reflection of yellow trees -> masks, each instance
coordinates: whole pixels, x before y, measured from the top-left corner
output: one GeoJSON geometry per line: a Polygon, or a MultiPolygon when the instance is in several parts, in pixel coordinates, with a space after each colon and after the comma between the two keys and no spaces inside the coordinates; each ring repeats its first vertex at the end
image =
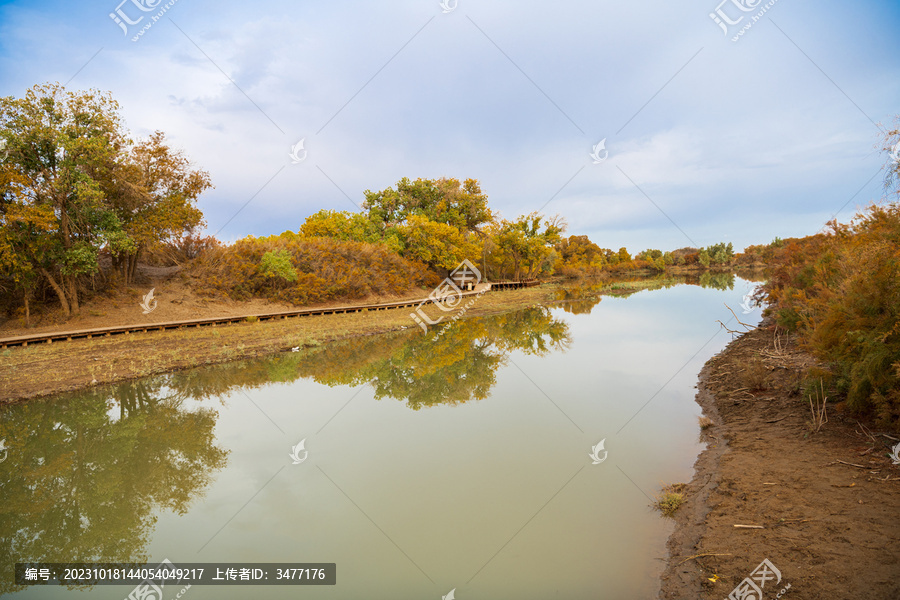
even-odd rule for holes
{"type": "Polygon", "coordinates": [[[0,465],[3,498],[0,519],[0,594],[14,591],[12,570],[16,561],[68,562],[73,561],[141,562],[147,560],[145,548],[160,509],[169,509],[181,515],[210,482],[211,474],[225,465],[227,453],[213,445],[216,413],[208,409],[184,410],[178,397],[162,397],[162,378],[116,386],[112,398],[96,389],[54,401],[28,403],[4,408],[0,413],[0,435],[10,449],[7,460],[0,465]]]}
{"type": "Polygon", "coordinates": [[[176,373],[167,377],[167,385],[182,397],[204,398],[221,395],[236,387],[256,387],[275,382],[287,382],[303,377],[330,386],[372,384],[377,398],[390,397],[405,400],[414,409],[441,403],[453,404],[486,397],[495,382],[495,374],[510,352],[517,351],[538,355],[567,348],[569,341],[568,325],[555,319],[547,308],[536,307],[503,315],[460,320],[444,328],[440,325],[434,326],[426,336],[415,330],[329,343],[323,347],[283,354],[274,357],[204,367],[176,373]]]}
{"type": "Polygon", "coordinates": [[[396,336],[390,341],[379,339],[359,339],[331,345],[298,364],[298,373],[327,385],[357,385],[369,382],[375,389],[375,397],[405,399],[412,409],[443,403],[455,404],[486,397],[496,380],[496,372],[511,351],[540,355],[569,347],[568,325],[553,318],[546,308],[531,308],[503,315],[457,321],[442,331],[439,325],[427,335],[396,336]]]}
{"type": "Polygon", "coordinates": [[[641,291],[665,289],[684,284],[723,290],[733,290],[735,274],[728,272],[716,272],[706,271],[699,274],[644,276],[633,276],[617,277],[592,284],[567,286],[557,292],[557,299],[564,311],[574,314],[588,314],[601,300],[603,294],[624,296],[641,291]]]}

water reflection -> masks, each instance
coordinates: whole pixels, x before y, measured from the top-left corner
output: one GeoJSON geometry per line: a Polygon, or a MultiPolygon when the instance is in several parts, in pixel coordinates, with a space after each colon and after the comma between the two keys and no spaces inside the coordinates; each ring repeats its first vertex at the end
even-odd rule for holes
{"type": "Polygon", "coordinates": [[[184,397],[164,389],[164,377],[117,385],[113,389],[93,390],[53,401],[34,401],[0,410],[0,439],[5,439],[10,452],[0,468],[3,502],[0,512],[0,595],[22,588],[13,584],[13,564],[18,561],[68,562],[73,561],[146,562],[146,547],[160,508],[183,514],[208,485],[214,472],[225,467],[227,452],[214,445],[215,411],[205,408],[186,410],[182,405],[184,397]]]}
{"type": "Polygon", "coordinates": [[[735,281],[735,274],[730,272],[718,272],[706,271],[701,273],[665,274],[649,277],[643,275],[627,276],[619,276],[612,279],[600,281],[594,280],[583,280],[565,286],[557,292],[557,299],[564,311],[573,314],[589,314],[593,308],[600,303],[603,295],[625,296],[642,291],[665,289],[685,284],[720,290],[733,290],[735,281]]]}
{"type": "Polygon", "coordinates": [[[438,404],[457,404],[486,398],[494,384],[497,370],[505,364],[508,352],[517,351],[538,356],[567,349],[570,341],[568,324],[553,318],[549,309],[541,306],[502,315],[456,321],[440,337],[433,332],[423,336],[418,330],[347,340],[263,360],[244,361],[174,373],[169,380],[172,388],[184,394],[199,398],[222,395],[235,386],[256,387],[275,382],[288,382],[304,377],[329,386],[372,384],[376,397],[403,400],[414,410],[438,404]]]}

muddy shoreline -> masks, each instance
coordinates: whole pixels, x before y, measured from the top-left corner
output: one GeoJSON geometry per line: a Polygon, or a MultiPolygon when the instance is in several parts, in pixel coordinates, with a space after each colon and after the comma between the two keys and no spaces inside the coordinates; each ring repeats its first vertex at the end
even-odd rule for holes
{"type": "Polygon", "coordinates": [[[887,453],[900,438],[897,432],[882,431],[862,418],[848,413],[840,402],[828,402],[828,421],[816,432],[802,376],[817,363],[788,336],[766,323],[739,337],[705,364],[699,376],[697,401],[714,424],[700,434],[707,445],[695,461],[695,473],[686,491],[686,501],[675,515],[675,528],[667,543],[669,556],[660,581],[659,599],[724,599],[767,559],[779,573],[762,588],[762,598],[856,598],[896,600],[900,597],[900,465],[893,465],[887,453]]]}

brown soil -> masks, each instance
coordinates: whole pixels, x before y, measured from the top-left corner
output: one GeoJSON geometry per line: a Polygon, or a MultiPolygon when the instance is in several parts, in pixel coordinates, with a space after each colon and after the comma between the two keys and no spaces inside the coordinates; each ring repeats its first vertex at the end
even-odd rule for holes
{"type": "Polygon", "coordinates": [[[776,349],[774,328],[764,327],[741,336],[706,364],[701,374],[697,399],[714,425],[703,432],[707,447],[695,463],[695,476],[687,489],[687,500],[675,515],[676,528],[669,540],[670,559],[662,578],[661,599],[723,599],[766,558],[782,573],[780,584],[770,580],[763,589],[763,598],[770,599],[790,585],[782,597],[813,600],[840,599],[900,600],[900,466],[894,466],[887,454],[900,435],[877,430],[843,411],[841,404],[828,404],[827,424],[813,433],[809,400],[801,391],[801,376],[816,362],[781,334],[776,349]],[[759,526],[763,528],[735,528],[735,524],[759,526]]]}
{"type": "MultiPolygon", "coordinates": [[[[418,330],[407,309],[314,316],[176,330],[140,332],[114,336],[36,344],[0,350],[0,403],[10,402],[208,364],[258,357],[337,340],[404,329],[418,330]]],[[[249,302],[208,301],[198,298],[176,281],[157,285],[158,308],[148,315],[143,315],[139,305],[141,295],[135,290],[132,294],[137,298],[99,300],[83,307],[84,316],[54,326],[46,323],[35,329],[0,328],[0,338],[40,331],[58,331],[223,316],[233,316],[296,309],[256,300],[249,302]]],[[[466,318],[502,313],[553,300],[555,286],[540,286],[520,290],[486,293],[466,312],[466,318]]],[[[387,302],[396,298],[371,298],[334,304],[341,305],[387,302]]],[[[428,292],[421,291],[407,298],[424,298],[428,292]]],[[[437,317],[436,309],[429,309],[430,316],[437,317]]]]}
{"type": "Polygon", "coordinates": [[[354,304],[370,304],[426,297],[431,290],[415,289],[406,294],[391,296],[371,296],[366,298],[308,305],[302,307],[259,299],[236,301],[225,298],[209,298],[197,295],[191,287],[189,279],[178,274],[169,269],[148,267],[141,265],[144,278],[150,277],[152,281],[139,287],[135,286],[111,291],[109,297],[94,297],[82,307],[78,315],[67,320],[55,305],[43,308],[43,313],[31,316],[31,328],[25,326],[24,315],[0,324],[0,338],[56,331],[68,331],[112,326],[144,324],[207,318],[233,316],[295,310],[299,308],[313,308],[354,304]],[[144,296],[153,288],[157,307],[151,312],[145,315],[140,305],[144,296]]]}

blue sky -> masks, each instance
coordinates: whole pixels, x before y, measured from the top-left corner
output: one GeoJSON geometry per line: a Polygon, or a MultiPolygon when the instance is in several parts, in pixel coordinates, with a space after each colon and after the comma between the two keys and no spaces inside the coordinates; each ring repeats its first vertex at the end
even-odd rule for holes
{"type": "Polygon", "coordinates": [[[211,175],[216,188],[200,198],[210,231],[225,240],[297,230],[306,216],[322,208],[356,210],[365,189],[382,190],[403,177],[477,178],[494,208],[507,218],[537,210],[567,217],[570,234],[586,234],[603,247],[671,249],[730,240],[738,247],[817,232],[832,215],[847,221],[856,208],[882,199],[885,155],[879,151],[882,127],[891,127],[900,108],[900,3],[778,0],[653,0],[625,3],[606,0],[543,2],[445,0],[446,13],[439,1],[343,2],[261,0],[252,4],[195,0],[126,0],[59,2],[33,0],[0,2],[0,95],[20,96],[33,84],[57,80],[73,89],[111,90],[134,137],[159,130],[211,175]],[[303,138],[306,158],[295,165],[288,153],[303,138]],[[726,34],[709,15],[717,10],[733,22],[726,34]],[[596,165],[589,153],[605,138],[606,159],[596,165]],[[759,12],[766,11],[734,42],[731,38],[759,12]],[[134,42],[132,38],[164,9],[164,14],[134,42]],[[131,19],[125,32],[109,15],[131,19]]]}

